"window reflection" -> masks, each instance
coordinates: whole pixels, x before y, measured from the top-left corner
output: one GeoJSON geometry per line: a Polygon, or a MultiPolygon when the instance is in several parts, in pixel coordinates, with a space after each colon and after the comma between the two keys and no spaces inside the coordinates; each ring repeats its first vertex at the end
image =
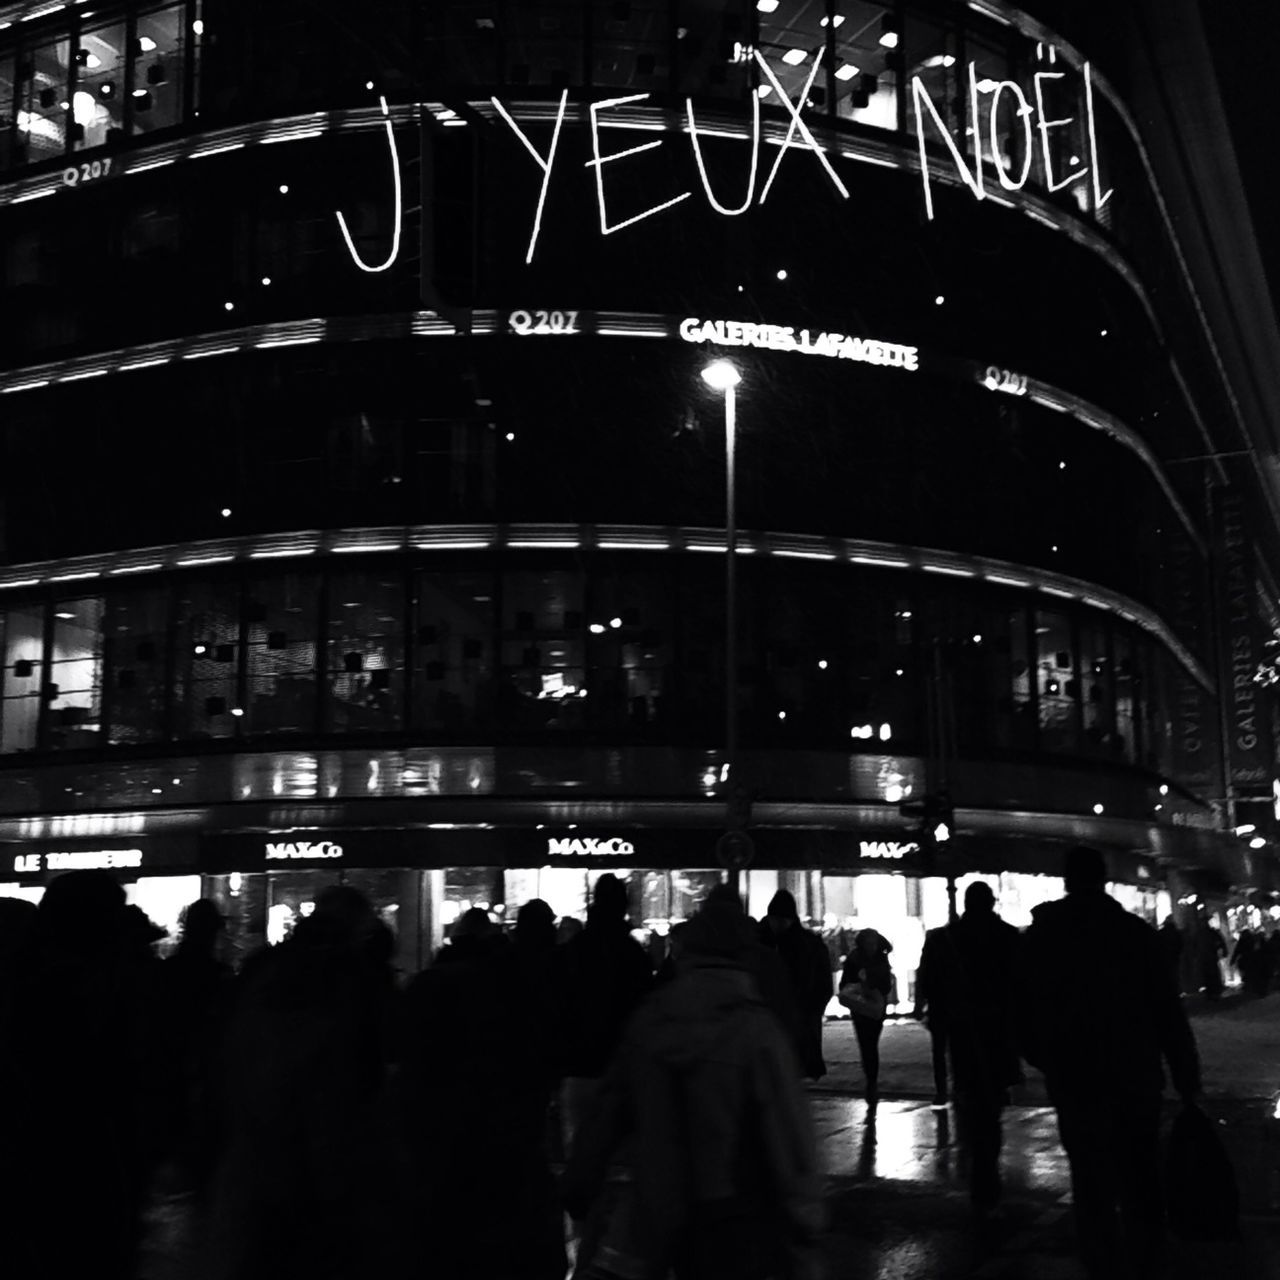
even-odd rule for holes
{"type": "Polygon", "coordinates": [[[43,673],[44,623],[43,609],[34,608],[9,610],[5,618],[4,653],[3,715],[0,719],[0,751],[7,753],[33,750],[37,744],[41,684],[43,673]]]}
{"type": "Polygon", "coordinates": [[[15,117],[14,111],[17,88],[17,59],[14,53],[0,53],[0,169],[8,168],[14,161],[13,156],[15,117]]]}
{"type": "Polygon", "coordinates": [[[126,30],[123,21],[86,30],[82,33],[76,53],[76,85],[72,101],[76,149],[99,147],[122,134],[127,93],[125,46],[126,30]]]}
{"type": "Polygon", "coordinates": [[[250,732],[302,732],[316,729],[316,683],[315,679],[317,579],[313,575],[288,574],[278,578],[264,580],[251,586],[244,607],[246,627],[247,697],[243,727],[250,732]]]}
{"type": "Polygon", "coordinates": [[[671,665],[672,641],[668,596],[657,574],[602,574],[593,582],[586,645],[588,672],[586,686],[590,691],[586,709],[591,727],[619,734],[642,733],[658,725],[664,712],[665,679],[671,665]]]}
{"type": "Polygon", "coordinates": [[[401,577],[371,578],[364,575],[344,574],[331,580],[327,661],[330,726],[337,731],[384,730],[399,728],[402,723],[404,606],[404,585],[401,577]]]}
{"type": "Polygon", "coordinates": [[[134,50],[135,60],[132,80],[131,103],[134,133],[145,133],[175,125],[183,119],[183,85],[185,70],[183,4],[174,4],[139,15],[134,50]]]}
{"type": "Polygon", "coordinates": [[[507,573],[503,580],[502,674],[499,711],[503,724],[517,731],[574,731],[584,729],[586,717],[583,701],[587,696],[584,657],[583,581],[580,573],[565,571],[507,573]]]}
{"type": "Polygon", "coordinates": [[[1037,662],[1040,744],[1043,749],[1051,751],[1069,751],[1075,747],[1077,739],[1076,723],[1079,687],[1073,655],[1070,622],[1063,614],[1040,611],[1036,615],[1037,662]]]}
{"type": "Polygon", "coordinates": [[[34,163],[65,152],[67,115],[71,104],[67,101],[69,41],[64,38],[25,49],[20,54],[17,119],[19,158],[27,163],[34,163]]]}
{"type": "Polygon", "coordinates": [[[838,116],[875,128],[894,130],[900,127],[898,90],[901,60],[893,7],[853,0],[842,0],[836,7],[844,19],[834,31],[835,54],[833,75],[838,116]]]}
{"type": "Polygon", "coordinates": [[[1116,749],[1111,665],[1107,649],[1107,635],[1100,627],[1086,624],[1080,628],[1080,667],[1083,697],[1084,747],[1089,754],[1112,754],[1116,749]]]}
{"type": "Polygon", "coordinates": [[[1131,762],[1136,759],[1135,740],[1136,719],[1135,714],[1135,657],[1133,643],[1124,632],[1117,632],[1115,639],[1115,686],[1116,742],[1118,753],[1131,762]]]}
{"type": "Polygon", "coordinates": [[[239,593],[234,583],[192,583],[180,592],[178,607],[176,670],[176,703],[182,710],[182,727],[187,738],[220,738],[234,735],[236,719],[232,712],[240,708],[238,699],[239,593]]]}
{"type": "Polygon", "coordinates": [[[102,625],[103,603],[101,596],[54,603],[53,647],[50,654],[49,713],[49,747],[71,749],[96,746],[101,725],[102,665],[102,625]]]}
{"type": "Polygon", "coordinates": [[[161,740],[165,732],[165,657],[167,646],[167,596],[159,592],[140,592],[108,600],[104,629],[109,657],[108,700],[109,741],[115,744],[161,740]]]}
{"type": "Polygon", "coordinates": [[[450,734],[484,730],[491,724],[493,687],[493,578],[486,574],[449,574],[421,573],[416,580],[414,648],[414,725],[450,734]]]}

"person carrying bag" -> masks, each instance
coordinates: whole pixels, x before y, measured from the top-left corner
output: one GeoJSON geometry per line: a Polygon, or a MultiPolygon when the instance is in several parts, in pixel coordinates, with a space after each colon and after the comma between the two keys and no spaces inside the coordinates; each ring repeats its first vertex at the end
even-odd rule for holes
{"type": "Polygon", "coordinates": [[[879,1045],[893,979],[888,959],[893,945],[873,928],[865,928],[855,936],[853,948],[846,960],[837,998],[850,1011],[866,1082],[865,1097],[870,1107],[874,1107],[878,1101],[879,1045]]]}

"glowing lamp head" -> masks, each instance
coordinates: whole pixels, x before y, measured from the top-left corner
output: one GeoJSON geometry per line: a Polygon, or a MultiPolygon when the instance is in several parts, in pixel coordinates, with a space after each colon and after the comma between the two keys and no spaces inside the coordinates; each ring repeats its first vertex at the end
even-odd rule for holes
{"type": "Polygon", "coordinates": [[[702,369],[701,375],[706,384],[715,390],[723,392],[737,386],[741,380],[741,375],[733,363],[725,359],[717,359],[702,369]]]}

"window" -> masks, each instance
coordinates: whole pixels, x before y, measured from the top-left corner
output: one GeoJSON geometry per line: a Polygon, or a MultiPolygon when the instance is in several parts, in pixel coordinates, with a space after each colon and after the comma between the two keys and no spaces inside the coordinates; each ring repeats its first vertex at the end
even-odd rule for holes
{"type": "Polygon", "coordinates": [[[1032,669],[1029,659],[1028,634],[1028,616],[1024,609],[1010,611],[1008,622],[1009,648],[1009,708],[1012,718],[1012,732],[1009,745],[1019,748],[1031,748],[1037,740],[1034,719],[1034,691],[1032,669]]]}
{"type": "Polygon", "coordinates": [[[65,37],[23,50],[18,71],[17,125],[20,150],[18,158],[28,164],[65,154],[67,116],[71,104],[67,101],[69,42],[65,37]]]}
{"type": "Polygon", "coordinates": [[[184,93],[185,57],[183,13],[185,5],[174,4],[139,15],[137,21],[131,96],[133,133],[146,133],[178,124],[184,118],[184,93]]]}
{"type": "Polygon", "coordinates": [[[316,728],[316,675],[317,579],[310,575],[288,574],[251,585],[245,601],[247,690],[244,728],[250,733],[309,732],[316,728]]]}
{"type": "MultiPolygon", "coordinates": [[[[826,112],[828,105],[828,26],[825,3],[798,4],[781,4],[771,12],[759,14],[758,49],[789,100],[808,110],[826,112]],[[808,96],[802,104],[801,96],[812,75],[808,96]],[[815,73],[815,60],[822,64],[815,73]]],[[[765,106],[783,106],[768,76],[756,67],[751,69],[757,93],[765,106]]]]}
{"type": "Polygon", "coordinates": [[[329,727],[339,732],[398,729],[401,725],[404,663],[404,584],[401,578],[343,574],[330,581],[327,656],[328,705],[329,727]]]}
{"type": "Polygon", "coordinates": [[[10,53],[0,53],[0,171],[16,163],[14,158],[17,79],[17,55],[10,53]]]}
{"type": "Polygon", "coordinates": [[[514,86],[529,85],[548,85],[554,88],[582,84],[583,18],[587,0],[522,0],[521,4],[507,6],[504,21],[504,33],[506,37],[506,82],[514,86]]]}
{"type": "Polygon", "coordinates": [[[1080,632],[1081,651],[1080,655],[1083,702],[1084,746],[1089,755],[1112,754],[1115,748],[1114,708],[1110,662],[1107,650],[1107,633],[1101,626],[1090,622],[1082,625],[1080,632]]]}
{"type": "Polygon", "coordinates": [[[122,135],[126,97],[126,31],[124,22],[90,28],[83,32],[75,55],[76,69],[76,86],[72,98],[72,111],[75,124],[75,148],[80,149],[98,147],[122,135]]]}
{"type": "Polygon", "coordinates": [[[161,591],[150,591],[112,598],[108,601],[104,627],[108,663],[107,700],[108,740],[113,744],[156,741],[165,736],[165,713],[168,594],[161,591]]]}
{"type": "Polygon", "coordinates": [[[0,752],[7,753],[34,750],[37,744],[41,682],[43,673],[43,644],[44,622],[43,608],[33,607],[28,609],[10,611],[5,620],[4,639],[3,705],[0,711],[0,752]]]}
{"type": "Polygon", "coordinates": [[[516,731],[575,731],[585,728],[584,614],[582,574],[564,571],[506,573],[503,580],[502,678],[499,693],[499,717],[504,728],[516,731]]]}
{"type": "Polygon", "coordinates": [[[592,728],[610,733],[637,733],[657,724],[662,713],[666,674],[671,662],[671,639],[668,590],[659,575],[628,573],[624,576],[601,574],[591,585],[586,651],[590,694],[585,708],[592,728]]]}
{"type": "Polygon", "coordinates": [[[1036,636],[1040,746],[1047,751],[1073,751],[1078,745],[1077,724],[1079,686],[1073,653],[1070,621],[1063,615],[1041,611],[1036,613],[1036,636]]]}
{"type": "Polygon", "coordinates": [[[749,43],[751,29],[747,11],[752,7],[750,0],[709,0],[698,4],[680,4],[675,51],[678,91],[680,95],[727,97],[745,100],[755,73],[736,47],[749,43]]]}
{"type": "Polygon", "coordinates": [[[52,651],[50,655],[48,740],[51,748],[73,749],[96,746],[101,727],[102,693],[103,601],[100,596],[76,600],[55,602],[52,651]]]}
{"type": "Polygon", "coordinates": [[[235,734],[236,710],[242,710],[238,701],[239,645],[239,591],[235,583],[200,583],[187,586],[178,602],[175,702],[180,709],[180,735],[191,738],[224,738],[235,734]]]}
{"type": "Polygon", "coordinates": [[[416,578],[413,644],[414,649],[413,718],[414,726],[447,734],[482,731],[491,723],[493,690],[493,580],[489,574],[469,573],[438,574],[422,573],[416,578]]]}
{"type": "Polygon", "coordinates": [[[1136,759],[1135,731],[1137,722],[1136,707],[1136,658],[1132,638],[1125,632],[1117,631],[1114,644],[1115,658],[1115,686],[1116,742],[1117,754],[1132,762],[1136,759]]]}
{"type": "Polygon", "coordinates": [[[898,24],[893,8],[886,5],[840,0],[837,16],[843,18],[834,31],[835,53],[833,75],[839,117],[876,128],[894,130],[900,127],[898,90],[902,57],[898,24]]]}
{"type": "Polygon", "coordinates": [[[592,65],[589,69],[591,83],[597,86],[618,86],[630,92],[643,92],[651,89],[665,91],[670,86],[673,6],[666,0],[630,0],[624,5],[587,5],[587,12],[592,25],[592,65]]]}

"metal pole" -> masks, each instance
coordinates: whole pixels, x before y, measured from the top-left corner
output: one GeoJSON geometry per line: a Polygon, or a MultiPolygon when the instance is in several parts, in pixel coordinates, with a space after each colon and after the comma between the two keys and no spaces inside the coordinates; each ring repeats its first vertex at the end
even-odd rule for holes
{"type": "MultiPolygon", "coordinates": [[[[732,797],[738,782],[736,766],[737,742],[736,521],[735,455],[736,451],[736,386],[730,385],[724,389],[726,462],[725,468],[726,548],[725,597],[725,750],[727,772],[726,786],[727,830],[732,820],[732,797]]],[[[740,875],[737,867],[730,869],[728,882],[735,892],[740,892],[740,875]]]]}

